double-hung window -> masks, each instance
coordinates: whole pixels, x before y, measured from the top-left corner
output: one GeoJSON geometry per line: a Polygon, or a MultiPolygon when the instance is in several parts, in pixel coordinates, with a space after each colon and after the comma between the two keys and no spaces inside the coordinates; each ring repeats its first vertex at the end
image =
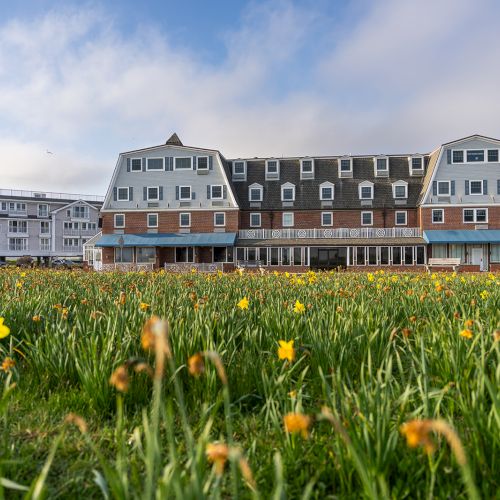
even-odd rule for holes
{"type": "Polygon", "coordinates": [[[282,223],[283,227],[293,227],[294,223],[294,213],[292,212],[284,212],[282,215],[282,223]]]}
{"type": "Polygon", "coordinates": [[[365,181],[359,185],[359,198],[362,200],[372,200],[373,198],[373,187],[374,187],[372,183],[368,181],[365,181]]]}
{"type": "Polygon", "coordinates": [[[432,209],[432,222],[433,224],[437,224],[444,223],[444,209],[432,209]]]}
{"type": "Polygon", "coordinates": [[[223,212],[217,212],[215,213],[214,214],[214,226],[221,227],[225,226],[225,213],[223,212]]]}
{"type": "Polygon", "coordinates": [[[261,225],[261,214],[259,213],[251,213],[250,216],[250,227],[260,227],[261,225]]]}
{"type": "Polygon", "coordinates": [[[321,215],[321,225],[324,226],[332,226],[333,224],[333,212],[322,212],[321,215]]]}
{"type": "Polygon", "coordinates": [[[396,211],[395,214],[395,224],[398,225],[407,225],[407,211],[396,211]]]}
{"type": "Polygon", "coordinates": [[[464,163],[464,151],[462,150],[453,150],[452,153],[452,163],[464,163]]]}
{"type": "Polygon", "coordinates": [[[490,149],[492,150],[488,150],[488,162],[499,162],[499,150],[497,149],[490,149]]]}
{"type": "Polygon", "coordinates": [[[250,187],[249,190],[249,198],[251,202],[261,202],[263,198],[263,188],[261,187],[250,187]]]}
{"type": "Polygon", "coordinates": [[[450,187],[450,181],[438,181],[437,184],[437,192],[438,196],[450,196],[451,192],[450,187]]]}
{"type": "Polygon", "coordinates": [[[301,165],[301,178],[304,179],[310,179],[314,178],[314,160],[310,159],[304,159],[300,161],[301,165]]]}
{"type": "Polygon", "coordinates": [[[192,200],[191,186],[179,186],[179,200],[182,201],[192,200]]]}
{"type": "Polygon", "coordinates": [[[38,217],[48,217],[48,204],[39,204],[38,207],[38,217]]]}
{"type": "Polygon", "coordinates": [[[180,213],[179,216],[179,226],[182,227],[190,227],[191,225],[191,214],[189,213],[180,213]]]}
{"type": "Polygon", "coordinates": [[[147,227],[150,228],[157,228],[158,226],[158,214],[156,213],[151,213],[147,214],[147,227]]]}
{"type": "Polygon", "coordinates": [[[221,185],[211,185],[211,199],[216,200],[222,200],[223,198],[223,186],[221,185]]]}
{"type": "Polygon", "coordinates": [[[290,201],[294,201],[295,199],[295,186],[289,183],[282,185],[281,190],[281,200],[285,202],[290,201]]]}
{"type": "Polygon", "coordinates": [[[463,223],[488,223],[488,209],[484,208],[474,208],[472,209],[463,209],[463,223]]]}
{"type": "Polygon", "coordinates": [[[118,187],[117,190],[117,200],[120,201],[129,201],[129,187],[118,187]]]}
{"type": "Polygon", "coordinates": [[[209,168],[209,157],[207,156],[201,156],[197,157],[197,169],[202,171],[210,169],[209,168]]]}
{"type": "Polygon", "coordinates": [[[159,187],[155,186],[156,187],[147,187],[147,200],[150,201],[158,201],[159,199],[159,187]]]}
{"type": "Polygon", "coordinates": [[[369,226],[373,225],[373,212],[371,211],[365,211],[361,212],[361,225],[364,226],[369,226]]]}
{"type": "Polygon", "coordinates": [[[267,160],[266,163],[266,169],[265,173],[266,179],[278,179],[279,177],[279,161],[277,160],[267,160]]]}
{"type": "Polygon", "coordinates": [[[483,191],[483,181],[481,180],[472,180],[474,181],[470,181],[469,187],[471,196],[472,195],[480,195],[484,194],[483,191]]]}
{"type": "Polygon", "coordinates": [[[125,214],[115,214],[114,217],[114,227],[117,228],[125,228],[125,214]]]}
{"type": "Polygon", "coordinates": [[[129,169],[133,172],[138,172],[142,171],[142,162],[141,158],[131,158],[130,165],[131,168],[129,169]]]}
{"type": "Polygon", "coordinates": [[[320,185],[320,200],[323,201],[332,201],[334,198],[334,185],[330,183],[327,182],[320,185]]]}
{"type": "Polygon", "coordinates": [[[242,160],[237,160],[232,163],[233,180],[246,180],[246,162],[242,160]]]}

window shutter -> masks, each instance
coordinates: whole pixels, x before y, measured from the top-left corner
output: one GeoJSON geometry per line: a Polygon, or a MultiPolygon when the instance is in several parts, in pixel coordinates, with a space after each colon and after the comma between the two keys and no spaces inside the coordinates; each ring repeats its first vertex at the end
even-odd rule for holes
{"type": "Polygon", "coordinates": [[[447,164],[451,164],[452,162],[452,153],[451,149],[447,149],[447,164]]]}
{"type": "Polygon", "coordinates": [[[209,185],[207,185],[207,198],[208,200],[211,199],[211,186],[209,185]]]}
{"type": "Polygon", "coordinates": [[[159,186],[159,200],[163,200],[163,186],[159,186]]]}
{"type": "Polygon", "coordinates": [[[223,199],[227,199],[227,187],[225,184],[223,187],[223,199]]]}
{"type": "Polygon", "coordinates": [[[437,181],[433,181],[433,196],[437,196],[437,181]]]}
{"type": "Polygon", "coordinates": [[[194,192],[192,192],[192,196],[191,199],[194,200],[195,200],[196,196],[196,193],[194,192]]]}
{"type": "Polygon", "coordinates": [[[455,194],[455,182],[453,179],[450,183],[450,193],[453,197],[455,194]]]}
{"type": "Polygon", "coordinates": [[[465,183],[465,195],[469,195],[470,191],[469,186],[469,180],[466,180],[465,183]]]}
{"type": "Polygon", "coordinates": [[[179,200],[179,186],[176,186],[176,200],[179,200]]]}
{"type": "Polygon", "coordinates": [[[164,169],[165,171],[169,171],[169,157],[165,157],[164,160],[164,169]]]}
{"type": "Polygon", "coordinates": [[[500,179],[498,179],[497,182],[497,194],[500,194],[500,179]]]}
{"type": "Polygon", "coordinates": [[[116,201],[117,201],[117,187],[114,187],[113,190],[113,200],[116,201]]]}
{"type": "Polygon", "coordinates": [[[197,157],[195,156],[194,155],[192,160],[193,164],[193,170],[196,170],[197,168],[197,157]]]}
{"type": "Polygon", "coordinates": [[[127,172],[130,172],[131,166],[130,168],[131,163],[131,159],[129,158],[127,158],[127,172]]]}
{"type": "Polygon", "coordinates": [[[487,195],[488,194],[488,190],[487,181],[485,178],[483,181],[483,195],[487,195]]]}
{"type": "Polygon", "coordinates": [[[211,156],[209,156],[209,170],[213,170],[213,157],[211,156]]]}
{"type": "Polygon", "coordinates": [[[133,201],[133,187],[129,187],[129,201],[133,201]]]}
{"type": "Polygon", "coordinates": [[[147,200],[147,187],[143,187],[143,199],[146,200],[147,200]]]}
{"type": "Polygon", "coordinates": [[[146,171],[146,158],[142,158],[142,170],[143,172],[146,171]]]}

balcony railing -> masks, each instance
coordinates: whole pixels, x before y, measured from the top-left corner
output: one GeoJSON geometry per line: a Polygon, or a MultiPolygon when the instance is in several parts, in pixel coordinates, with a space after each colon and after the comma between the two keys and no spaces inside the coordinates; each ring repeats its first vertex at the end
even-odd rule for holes
{"type": "Polygon", "coordinates": [[[245,229],[239,231],[239,239],[331,239],[354,238],[408,238],[421,237],[421,229],[408,227],[377,228],[371,227],[364,227],[360,228],[324,228],[302,229],[289,228],[279,229],[245,229]]]}
{"type": "Polygon", "coordinates": [[[27,215],[27,210],[13,210],[9,209],[8,211],[8,215],[11,216],[19,216],[26,217],[27,215]]]}
{"type": "Polygon", "coordinates": [[[95,235],[98,231],[98,229],[87,230],[73,229],[68,229],[64,228],[63,231],[63,236],[77,236],[90,237],[95,235]]]}
{"type": "Polygon", "coordinates": [[[7,234],[8,237],[28,237],[29,235],[28,229],[24,230],[20,229],[13,230],[10,228],[9,227],[7,234]]]}
{"type": "Polygon", "coordinates": [[[46,198],[49,199],[74,200],[83,200],[87,201],[100,202],[104,201],[104,196],[80,194],[59,193],[43,191],[44,192],[36,191],[18,190],[4,189],[0,189],[0,196],[18,197],[29,198],[34,198],[42,200],[46,198]]]}

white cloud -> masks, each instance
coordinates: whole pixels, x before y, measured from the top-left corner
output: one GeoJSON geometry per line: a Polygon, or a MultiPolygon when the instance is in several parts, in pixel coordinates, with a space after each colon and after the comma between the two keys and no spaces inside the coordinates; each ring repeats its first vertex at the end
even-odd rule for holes
{"type": "MultiPolygon", "coordinates": [[[[0,167],[2,187],[105,192],[118,152],[160,143],[175,129],[186,144],[217,148],[229,157],[236,156],[394,152],[432,149],[442,142],[475,132],[499,136],[497,84],[500,73],[500,35],[495,23],[499,9],[492,0],[386,0],[368,3],[340,30],[329,30],[320,8],[300,7],[284,0],[267,4],[251,4],[237,29],[225,35],[227,50],[218,64],[208,64],[197,53],[174,44],[160,29],[132,30],[125,35],[118,30],[108,12],[86,8],[50,13],[39,19],[9,21],[0,26],[0,124],[2,160],[0,167]],[[45,149],[55,150],[55,155],[45,155],[45,149]]],[[[342,25],[341,17],[335,19],[335,26],[342,25]]]]}

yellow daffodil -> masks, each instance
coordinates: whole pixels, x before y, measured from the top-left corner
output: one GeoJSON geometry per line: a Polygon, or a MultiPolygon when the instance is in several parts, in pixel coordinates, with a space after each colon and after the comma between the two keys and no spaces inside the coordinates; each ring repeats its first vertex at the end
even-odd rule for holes
{"type": "Polygon", "coordinates": [[[294,340],[286,341],[283,340],[279,340],[279,342],[278,355],[279,359],[286,359],[291,362],[294,361],[296,353],[294,347],[293,348],[294,342],[294,340]]]}
{"type": "Polygon", "coordinates": [[[400,427],[400,431],[406,438],[407,444],[409,447],[414,448],[420,445],[423,446],[427,453],[431,453],[434,449],[434,445],[431,439],[430,434],[432,429],[431,420],[413,420],[408,422],[407,422],[400,427]]]}
{"type": "Polygon", "coordinates": [[[249,305],[249,300],[246,298],[248,297],[245,297],[239,301],[237,305],[241,310],[245,310],[248,309],[249,305]]]}
{"type": "Polygon", "coordinates": [[[0,338],[4,338],[8,336],[10,332],[10,328],[5,325],[4,324],[4,318],[2,317],[0,317],[0,338]]]}
{"type": "Polygon", "coordinates": [[[296,313],[304,313],[305,311],[305,306],[300,301],[296,300],[293,310],[296,313]]]}
{"type": "Polygon", "coordinates": [[[470,329],[465,329],[460,332],[460,336],[461,336],[467,339],[471,339],[473,337],[473,333],[472,332],[470,329]]]}
{"type": "Polygon", "coordinates": [[[285,430],[288,433],[298,433],[300,432],[303,437],[306,438],[308,437],[308,431],[311,424],[311,417],[307,415],[300,413],[289,413],[283,417],[285,430]]]}
{"type": "Polygon", "coordinates": [[[150,305],[146,303],[142,302],[141,302],[139,306],[140,310],[143,311],[147,311],[150,307],[150,305]]]}

